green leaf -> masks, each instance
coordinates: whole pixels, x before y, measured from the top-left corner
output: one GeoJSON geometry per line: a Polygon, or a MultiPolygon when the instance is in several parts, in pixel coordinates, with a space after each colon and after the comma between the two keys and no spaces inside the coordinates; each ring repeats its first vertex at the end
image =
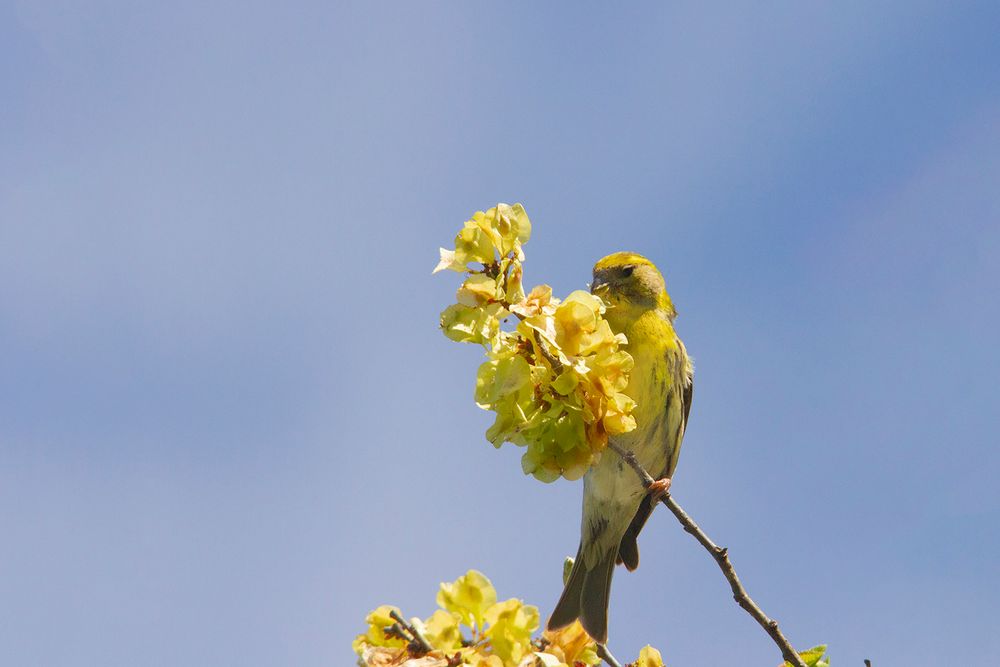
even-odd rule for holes
{"type": "MultiPolygon", "coordinates": [[[[827,645],[819,645],[805,651],[797,653],[807,667],[828,667],[830,663],[828,658],[825,657],[827,645]]],[[[792,667],[787,661],[783,663],[782,667],[792,667]]]]}

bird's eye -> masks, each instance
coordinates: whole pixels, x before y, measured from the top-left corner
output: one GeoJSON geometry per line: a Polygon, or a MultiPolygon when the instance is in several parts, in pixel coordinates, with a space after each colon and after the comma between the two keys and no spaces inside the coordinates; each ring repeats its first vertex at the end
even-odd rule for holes
{"type": "Polygon", "coordinates": [[[634,269],[634,266],[625,266],[622,270],[622,275],[625,277],[631,277],[633,273],[634,269]]]}

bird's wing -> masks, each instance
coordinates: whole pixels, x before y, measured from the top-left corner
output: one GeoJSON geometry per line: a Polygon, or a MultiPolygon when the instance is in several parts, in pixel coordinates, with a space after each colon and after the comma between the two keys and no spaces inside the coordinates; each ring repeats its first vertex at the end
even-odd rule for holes
{"type": "MultiPolygon", "coordinates": [[[[629,571],[633,571],[638,567],[639,557],[637,539],[641,531],[653,510],[653,503],[651,495],[645,495],[642,500],[630,524],[622,538],[616,563],[624,563],[629,571]]],[[[682,391],[682,420],[673,452],[669,456],[664,469],[656,479],[661,479],[671,474],[678,458],[681,442],[684,435],[693,397],[693,377],[686,384],[682,391]]],[[[666,443],[669,448],[671,443],[666,443]]]]}
{"type": "Polygon", "coordinates": [[[686,433],[686,425],[688,420],[693,398],[694,382],[693,384],[693,376],[687,383],[683,391],[683,421],[681,431],[681,436],[682,438],[685,431],[686,433]]]}

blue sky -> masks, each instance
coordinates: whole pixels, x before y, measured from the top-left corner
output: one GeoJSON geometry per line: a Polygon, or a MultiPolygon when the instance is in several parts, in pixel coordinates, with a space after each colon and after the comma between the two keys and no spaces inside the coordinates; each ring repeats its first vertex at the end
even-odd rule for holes
{"type": "MultiPolygon", "coordinates": [[[[549,612],[559,592],[561,564],[578,540],[580,484],[542,485],[520,473],[517,448],[491,449],[482,436],[491,419],[470,400],[479,351],[448,342],[436,329],[438,312],[453,299],[454,275],[430,276],[437,252],[470,213],[499,201],[523,201],[534,223],[525,280],[565,292],[585,286],[594,260],[616,249],[642,251],[662,267],[680,314],[677,325],[697,363],[695,404],[673,494],[714,538],[727,546],[750,593],[801,648],[828,641],[835,665],[970,664],[999,651],[1000,527],[995,379],[1000,373],[1000,69],[999,12],[993,3],[740,3],[710,8],[692,4],[372,3],[56,3],[0,3],[0,531],[0,663],[49,665],[332,665],[352,662],[349,644],[369,608],[392,601],[410,615],[429,615],[437,585],[475,567],[491,576],[502,597],[519,596],[549,612]]],[[[645,642],[661,648],[669,666],[776,665],[775,648],[730,597],[716,566],[667,514],[656,513],[642,538],[642,568],[615,576],[612,604],[611,649],[629,660],[645,642]]]]}

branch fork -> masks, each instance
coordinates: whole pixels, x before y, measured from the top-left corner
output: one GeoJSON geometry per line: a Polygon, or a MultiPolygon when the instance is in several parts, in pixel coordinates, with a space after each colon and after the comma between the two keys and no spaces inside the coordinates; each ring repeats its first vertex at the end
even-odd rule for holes
{"type": "Polygon", "coordinates": [[[410,643],[411,652],[424,655],[434,650],[430,643],[414,625],[408,622],[399,614],[394,610],[390,610],[389,615],[396,622],[389,628],[393,633],[410,643]]]}

